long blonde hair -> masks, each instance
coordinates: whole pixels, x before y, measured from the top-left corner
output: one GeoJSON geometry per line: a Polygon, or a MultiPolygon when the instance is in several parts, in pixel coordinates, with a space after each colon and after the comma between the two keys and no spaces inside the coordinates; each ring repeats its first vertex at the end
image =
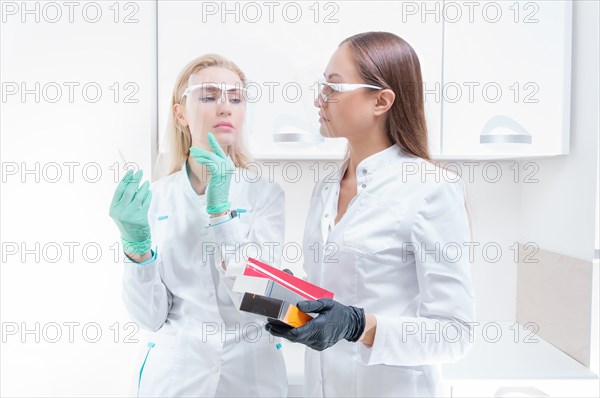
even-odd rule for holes
{"type": "MultiPolygon", "coordinates": [[[[180,170],[189,155],[189,149],[192,145],[192,136],[189,126],[183,126],[179,123],[174,115],[173,109],[175,104],[180,104],[185,105],[186,98],[180,99],[184,91],[187,87],[190,76],[208,67],[220,67],[228,69],[237,74],[245,87],[247,83],[246,76],[236,64],[221,55],[215,54],[206,54],[193,60],[186,65],[180,73],[176,81],[171,98],[165,139],[167,140],[168,149],[164,153],[164,155],[159,153],[157,172],[156,176],[160,178],[161,171],[166,167],[167,171],[165,175],[170,175],[180,170]],[[162,159],[161,156],[166,156],[166,159],[162,159]]],[[[243,136],[241,135],[236,140],[231,151],[228,152],[236,167],[246,168],[251,160],[251,158],[245,146],[243,136]]]]}

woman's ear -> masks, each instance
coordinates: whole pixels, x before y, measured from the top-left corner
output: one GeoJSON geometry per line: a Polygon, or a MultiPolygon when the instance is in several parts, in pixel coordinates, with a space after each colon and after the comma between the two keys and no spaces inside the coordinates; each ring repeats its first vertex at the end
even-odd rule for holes
{"type": "Polygon", "coordinates": [[[385,113],[390,109],[393,104],[395,100],[395,95],[393,91],[388,89],[383,89],[378,92],[377,95],[374,107],[374,114],[377,116],[383,115],[385,113]]]}
{"type": "Polygon", "coordinates": [[[183,112],[183,105],[179,104],[174,104],[173,109],[173,113],[176,119],[182,127],[183,126],[188,126],[188,123],[183,112]]]}

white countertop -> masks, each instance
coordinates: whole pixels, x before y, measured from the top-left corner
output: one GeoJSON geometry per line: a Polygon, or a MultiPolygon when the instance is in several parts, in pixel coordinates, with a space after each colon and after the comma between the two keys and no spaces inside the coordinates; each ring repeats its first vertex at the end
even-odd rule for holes
{"type": "MultiPolygon", "coordinates": [[[[527,379],[566,380],[580,379],[585,380],[599,379],[597,375],[581,364],[540,337],[516,322],[502,321],[482,322],[475,329],[475,338],[473,346],[467,356],[455,363],[444,364],[444,377],[447,381],[504,379],[509,380],[527,379]],[[486,333],[483,332],[485,324],[492,324],[486,328],[486,333]],[[501,330],[500,337],[497,337],[497,330],[501,330]]],[[[284,340],[282,344],[282,351],[285,357],[289,382],[290,386],[299,386],[303,384],[304,361],[304,345],[296,344],[284,340]]]]}
{"type": "Polygon", "coordinates": [[[528,329],[515,322],[501,321],[481,322],[482,327],[476,327],[475,339],[472,349],[464,358],[456,362],[444,365],[444,376],[446,380],[475,379],[505,379],[509,380],[522,379],[595,379],[599,377],[580,363],[528,329]],[[487,337],[482,332],[484,324],[495,324],[487,328],[487,337]],[[502,330],[500,338],[496,338],[496,330],[502,330]]]}

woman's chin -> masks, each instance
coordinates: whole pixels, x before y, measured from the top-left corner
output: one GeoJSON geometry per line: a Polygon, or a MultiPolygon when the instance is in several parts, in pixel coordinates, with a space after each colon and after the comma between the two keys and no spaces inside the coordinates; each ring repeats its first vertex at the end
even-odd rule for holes
{"type": "Polygon", "coordinates": [[[328,129],[322,125],[321,126],[319,130],[320,135],[326,138],[337,138],[338,136],[334,134],[328,129]]]}
{"type": "MultiPolygon", "coordinates": [[[[237,132],[233,131],[225,131],[214,129],[213,130],[209,130],[215,137],[219,143],[219,144],[224,145],[232,145],[235,141],[237,132]]],[[[204,139],[208,142],[207,138],[204,139]]]]}
{"type": "Polygon", "coordinates": [[[226,146],[233,145],[235,142],[235,133],[233,132],[225,132],[216,130],[213,133],[221,145],[226,146]]]}

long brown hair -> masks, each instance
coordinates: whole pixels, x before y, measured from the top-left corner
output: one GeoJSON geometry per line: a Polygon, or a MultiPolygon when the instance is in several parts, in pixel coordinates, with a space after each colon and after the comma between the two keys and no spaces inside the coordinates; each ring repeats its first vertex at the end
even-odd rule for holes
{"type": "MultiPolygon", "coordinates": [[[[392,90],[396,96],[388,115],[386,123],[386,132],[391,142],[399,146],[406,152],[432,163],[428,145],[428,133],[425,114],[424,91],[420,62],[417,55],[412,46],[400,37],[390,32],[366,32],[351,36],[342,41],[340,45],[347,44],[353,55],[358,72],[364,82],[392,90]]],[[[465,207],[472,239],[471,219],[465,184],[465,207]]],[[[438,167],[445,168],[444,166],[437,164],[438,167]]]]}
{"type": "Polygon", "coordinates": [[[386,124],[386,132],[391,141],[410,153],[426,160],[431,160],[428,147],[428,136],[424,106],[424,97],[422,77],[419,59],[415,51],[405,40],[394,34],[387,32],[367,32],[352,36],[344,40],[340,45],[347,44],[354,56],[357,68],[361,77],[366,83],[392,90],[396,96],[395,100],[389,112],[386,124]]]}

